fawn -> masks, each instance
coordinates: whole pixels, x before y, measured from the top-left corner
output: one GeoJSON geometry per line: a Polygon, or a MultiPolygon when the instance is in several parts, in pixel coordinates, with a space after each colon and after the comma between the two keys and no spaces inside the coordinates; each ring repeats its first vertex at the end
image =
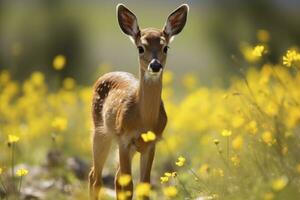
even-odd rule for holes
{"type": "Polygon", "coordinates": [[[97,200],[102,184],[102,172],[104,164],[108,156],[112,140],[116,139],[119,150],[119,166],[115,178],[115,185],[117,197],[122,190],[130,191],[128,199],[132,199],[133,185],[132,181],[124,188],[119,185],[117,180],[120,175],[125,174],[131,175],[131,164],[133,155],[137,151],[141,153],[140,164],[140,181],[150,183],[150,174],[155,152],[155,142],[160,139],[167,122],[167,117],[161,97],[162,87],[162,78],[168,50],[168,45],[177,34],[181,32],[186,23],[189,8],[187,4],[183,4],[170,14],[162,30],[154,28],[148,28],[140,30],[138,24],[136,16],[127,8],[122,4],[117,4],[117,17],[120,28],[132,41],[136,45],[139,55],[139,79],[136,79],[132,74],[125,72],[110,72],[100,77],[96,82],[94,86],[92,105],[92,112],[94,127],[92,142],[93,148],[93,166],[90,172],[89,177],[90,196],[92,200],[97,200]],[[157,136],[155,141],[147,142],[143,141],[140,134],[151,130],[157,136]]]}

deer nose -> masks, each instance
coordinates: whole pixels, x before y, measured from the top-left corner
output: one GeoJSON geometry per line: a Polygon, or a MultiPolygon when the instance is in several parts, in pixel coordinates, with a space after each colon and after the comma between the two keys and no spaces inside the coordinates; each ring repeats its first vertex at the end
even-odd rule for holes
{"type": "Polygon", "coordinates": [[[152,60],[149,65],[149,66],[152,71],[153,72],[157,73],[158,72],[162,69],[162,66],[158,59],[152,59],[152,60]]]}

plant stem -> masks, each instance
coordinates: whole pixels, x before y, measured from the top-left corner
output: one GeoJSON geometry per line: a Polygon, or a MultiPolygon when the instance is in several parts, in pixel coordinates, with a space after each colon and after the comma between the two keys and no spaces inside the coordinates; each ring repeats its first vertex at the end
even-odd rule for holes
{"type": "Polygon", "coordinates": [[[6,186],[5,186],[3,181],[2,180],[1,175],[0,178],[0,182],[3,188],[5,193],[7,193],[7,191],[6,186]]]}
{"type": "Polygon", "coordinates": [[[229,145],[230,141],[229,140],[229,135],[227,138],[227,161],[229,164],[229,145]]]}
{"type": "Polygon", "coordinates": [[[189,198],[192,198],[191,194],[189,192],[183,182],[177,177],[178,182],[183,189],[186,194],[186,196],[187,194],[189,198]]]}
{"type": "Polygon", "coordinates": [[[14,188],[14,143],[12,143],[11,146],[11,173],[13,185],[14,188]]]}
{"type": "Polygon", "coordinates": [[[22,180],[22,176],[20,177],[19,186],[19,194],[21,192],[21,188],[22,180]]]}

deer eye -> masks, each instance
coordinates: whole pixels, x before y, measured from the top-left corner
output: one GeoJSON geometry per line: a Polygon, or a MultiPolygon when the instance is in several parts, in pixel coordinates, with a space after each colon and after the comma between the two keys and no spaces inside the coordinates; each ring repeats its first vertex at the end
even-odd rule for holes
{"type": "Polygon", "coordinates": [[[136,47],[138,48],[139,54],[143,54],[145,51],[143,47],[141,46],[136,47]]]}
{"type": "Polygon", "coordinates": [[[166,46],[163,48],[163,52],[166,54],[167,54],[169,47],[170,46],[166,46]]]}

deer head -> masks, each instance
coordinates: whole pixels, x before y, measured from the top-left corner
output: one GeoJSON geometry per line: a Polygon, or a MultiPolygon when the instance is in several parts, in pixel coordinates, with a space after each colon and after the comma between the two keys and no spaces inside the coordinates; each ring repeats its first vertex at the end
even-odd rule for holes
{"type": "Polygon", "coordinates": [[[165,66],[169,46],[169,43],[173,40],[174,36],[180,33],[183,29],[186,23],[187,15],[189,8],[187,4],[184,4],[179,7],[169,15],[165,24],[162,29],[151,28],[147,28],[140,30],[136,16],[127,8],[122,4],[118,4],[117,9],[117,16],[120,27],[123,32],[130,38],[137,48],[139,55],[140,69],[142,74],[152,79],[156,79],[161,76],[165,66]]]}

